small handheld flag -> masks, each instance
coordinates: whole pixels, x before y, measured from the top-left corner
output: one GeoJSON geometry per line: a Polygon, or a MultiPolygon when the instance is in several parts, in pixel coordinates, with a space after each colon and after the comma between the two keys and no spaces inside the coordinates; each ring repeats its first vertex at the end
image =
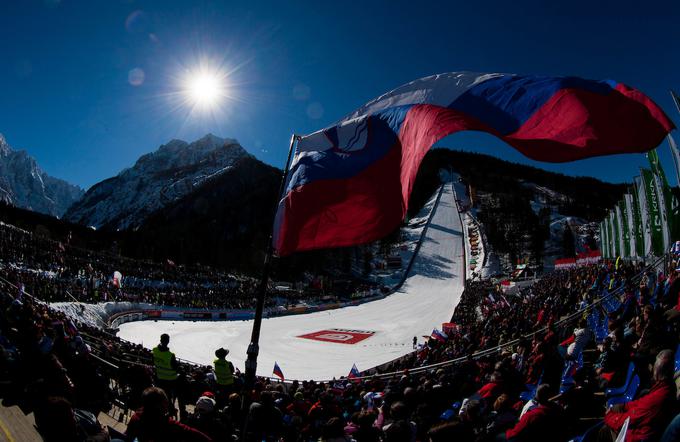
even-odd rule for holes
{"type": "Polygon", "coordinates": [[[360,375],[360,373],[355,363],[353,365],[347,377],[350,379],[358,378],[360,375]]]}
{"type": "Polygon", "coordinates": [[[273,374],[279,378],[283,381],[285,380],[284,375],[281,369],[278,365],[276,361],[275,362],[273,370],[273,374]]]}
{"type": "Polygon", "coordinates": [[[434,328],[430,337],[440,342],[445,342],[448,337],[445,333],[442,332],[435,328],[435,330],[434,328]]]}

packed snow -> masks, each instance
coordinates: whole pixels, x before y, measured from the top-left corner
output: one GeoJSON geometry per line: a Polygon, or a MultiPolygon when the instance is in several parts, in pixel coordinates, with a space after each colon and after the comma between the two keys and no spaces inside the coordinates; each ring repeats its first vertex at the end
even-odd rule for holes
{"type": "MultiPolygon", "coordinates": [[[[420,342],[436,328],[450,320],[463,292],[465,279],[463,233],[452,184],[446,183],[426,232],[410,273],[400,290],[384,299],[355,306],[303,315],[278,317],[263,320],[257,374],[270,377],[275,360],[288,379],[327,379],[347,375],[353,363],[363,370],[391,361],[412,351],[413,336],[417,337],[420,342]],[[326,338],[341,339],[347,336],[362,336],[360,332],[370,332],[369,337],[353,344],[306,339],[299,336],[323,331],[326,338]]],[[[179,358],[207,365],[212,363],[215,349],[223,347],[230,349],[229,359],[243,372],[253,321],[214,322],[154,321],[140,321],[120,325],[119,337],[141,344],[150,349],[157,344],[161,333],[168,333],[171,337],[170,348],[179,358]]]]}

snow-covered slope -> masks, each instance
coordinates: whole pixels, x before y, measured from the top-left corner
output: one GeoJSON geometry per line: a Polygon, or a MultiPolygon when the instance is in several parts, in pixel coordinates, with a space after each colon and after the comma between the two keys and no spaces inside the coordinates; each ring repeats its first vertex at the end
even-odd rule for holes
{"type": "MultiPolygon", "coordinates": [[[[288,379],[326,379],[347,375],[353,363],[363,370],[391,361],[412,351],[412,340],[414,336],[421,340],[423,335],[429,336],[434,327],[441,328],[443,322],[449,321],[460,299],[465,283],[464,254],[462,227],[451,184],[445,186],[410,272],[403,286],[395,293],[381,300],[345,308],[294,316],[275,317],[263,320],[257,371],[258,375],[269,376],[276,360],[288,379]],[[354,333],[369,335],[366,339],[354,343],[345,341],[343,337],[354,333]],[[300,335],[322,333],[332,342],[304,338],[300,335]]],[[[150,348],[156,345],[161,332],[171,335],[170,347],[180,358],[210,365],[215,349],[223,346],[230,349],[229,359],[243,371],[253,321],[198,322],[142,321],[121,324],[119,336],[150,348]]]]}
{"type": "Polygon", "coordinates": [[[250,156],[236,140],[219,138],[211,133],[191,143],[180,140],[173,140],[162,146],[155,152],[141,156],[133,167],[123,170],[116,176],[103,181],[90,188],[82,199],[74,204],[65,215],[66,220],[98,228],[125,229],[138,227],[149,214],[186,195],[209,179],[229,169],[237,160],[250,156]]]}
{"type": "Polygon", "coordinates": [[[572,249],[574,253],[583,252],[593,247],[599,234],[599,227],[598,223],[588,221],[579,217],[566,215],[560,212],[559,207],[560,203],[569,200],[566,196],[551,189],[530,183],[525,183],[525,187],[532,189],[534,193],[530,204],[533,211],[538,215],[543,211],[548,218],[549,233],[544,245],[544,268],[549,269],[553,267],[556,259],[574,256],[569,253],[572,249]]]}
{"type": "Polygon", "coordinates": [[[50,176],[43,171],[32,156],[23,150],[13,150],[0,133],[0,201],[22,208],[59,217],[64,213],[69,206],[83,195],[83,190],[67,182],[50,176]]]}

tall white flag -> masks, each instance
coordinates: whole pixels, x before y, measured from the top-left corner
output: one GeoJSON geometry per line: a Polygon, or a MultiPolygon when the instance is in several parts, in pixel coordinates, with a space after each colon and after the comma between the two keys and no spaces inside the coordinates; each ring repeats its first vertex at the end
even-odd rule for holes
{"type": "Polygon", "coordinates": [[[618,203],[615,207],[615,217],[614,217],[617,230],[619,246],[619,256],[625,256],[626,248],[624,238],[624,233],[623,218],[620,206],[618,203]]]}
{"type": "Polygon", "coordinates": [[[676,143],[670,132],[667,137],[670,148],[671,153],[671,157],[673,158],[675,174],[678,185],[680,185],[680,152],[676,143]]]}
{"type": "Polygon", "coordinates": [[[638,199],[640,207],[640,213],[643,230],[644,256],[648,256],[652,254],[652,238],[651,221],[648,206],[647,195],[645,187],[641,177],[639,176],[634,179],[636,191],[638,195],[638,199]]]}
{"type": "Polygon", "coordinates": [[[668,202],[666,201],[663,183],[661,177],[657,173],[653,173],[654,181],[658,198],[660,214],[661,214],[662,229],[663,245],[663,249],[666,253],[670,248],[670,231],[668,219],[668,215],[667,206],[668,202]]]}
{"type": "Polygon", "coordinates": [[[629,244],[630,256],[636,256],[636,244],[635,225],[633,215],[633,205],[634,203],[632,194],[624,194],[624,198],[626,215],[625,218],[626,218],[627,226],[624,228],[628,229],[629,239],[629,244]]]}

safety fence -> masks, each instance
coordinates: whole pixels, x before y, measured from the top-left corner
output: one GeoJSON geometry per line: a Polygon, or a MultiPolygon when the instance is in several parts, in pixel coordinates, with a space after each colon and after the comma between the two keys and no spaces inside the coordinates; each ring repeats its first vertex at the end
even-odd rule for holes
{"type": "MultiPolygon", "coordinates": [[[[451,366],[458,364],[470,359],[478,359],[500,353],[505,349],[510,348],[522,341],[532,339],[538,335],[542,335],[548,332],[549,328],[545,326],[521,337],[474,353],[449,360],[408,369],[409,373],[416,374],[451,366]]],[[[138,355],[128,355],[122,358],[116,358],[107,353],[105,346],[100,338],[83,333],[83,339],[92,347],[92,356],[102,363],[105,371],[119,372],[125,365],[135,365],[149,367],[153,365],[151,357],[143,358],[138,355]]],[[[573,323],[588,313],[613,297],[621,295],[625,287],[621,285],[587,305],[564,317],[552,324],[553,328],[558,329],[573,323]]],[[[631,278],[630,283],[638,283],[645,273],[652,269],[663,268],[668,261],[668,255],[656,259],[637,274],[631,278]]],[[[390,378],[404,373],[403,369],[381,373],[374,369],[370,369],[366,374],[353,378],[358,380],[365,379],[390,378]]],[[[383,366],[393,366],[413,356],[413,352],[382,365],[383,366]]],[[[19,292],[18,287],[0,275],[0,283],[19,292]]],[[[117,340],[122,343],[133,344],[105,331],[101,331],[108,339],[117,340]]],[[[192,361],[178,359],[179,362],[190,367],[204,366],[192,361]]],[[[45,305],[45,303],[24,291],[23,295],[45,305]]],[[[323,379],[316,382],[333,382],[337,379],[323,379]]],[[[266,377],[260,377],[277,380],[279,378],[266,377]]],[[[118,379],[114,374],[111,379],[118,379]]],[[[287,384],[294,380],[286,380],[287,384]]]]}

